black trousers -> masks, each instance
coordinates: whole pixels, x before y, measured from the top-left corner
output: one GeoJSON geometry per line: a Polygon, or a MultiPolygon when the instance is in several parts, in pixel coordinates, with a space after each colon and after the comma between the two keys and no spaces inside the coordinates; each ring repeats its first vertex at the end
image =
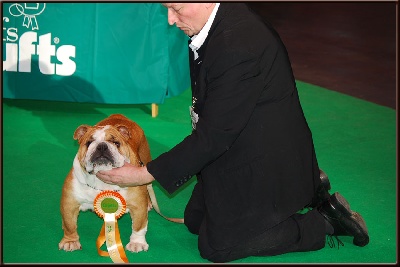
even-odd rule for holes
{"type": "Polygon", "coordinates": [[[324,217],[316,210],[312,210],[304,214],[295,214],[273,227],[261,233],[253,239],[244,241],[235,246],[222,250],[215,250],[209,245],[206,233],[207,223],[204,214],[205,209],[201,182],[198,182],[195,186],[191,197],[185,209],[184,218],[185,224],[191,233],[199,235],[198,242],[198,248],[201,256],[209,261],[218,263],[227,262],[252,256],[269,256],[278,255],[290,252],[297,252],[319,250],[325,246],[325,242],[326,234],[324,217]]]}

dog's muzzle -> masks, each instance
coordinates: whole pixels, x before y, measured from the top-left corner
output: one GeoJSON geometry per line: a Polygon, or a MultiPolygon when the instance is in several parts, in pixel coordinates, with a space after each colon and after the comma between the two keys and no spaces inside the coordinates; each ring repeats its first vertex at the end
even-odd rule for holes
{"type": "Polygon", "coordinates": [[[110,144],[106,142],[101,142],[97,144],[97,146],[89,149],[88,154],[86,158],[86,169],[90,174],[94,174],[101,170],[109,170],[116,167],[121,167],[124,161],[124,157],[119,153],[117,148],[110,144]]]}
{"type": "Polygon", "coordinates": [[[114,165],[115,163],[113,157],[110,150],[109,151],[108,145],[104,142],[101,143],[97,145],[96,150],[95,150],[90,159],[90,160],[93,164],[100,165],[112,163],[110,164],[114,165]]]}

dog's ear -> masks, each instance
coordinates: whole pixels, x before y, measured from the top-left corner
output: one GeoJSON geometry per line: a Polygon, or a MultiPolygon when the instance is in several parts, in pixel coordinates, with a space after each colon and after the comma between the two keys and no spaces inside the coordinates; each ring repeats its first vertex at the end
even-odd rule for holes
{"type": "Polygon", "coordinates": [[[87,132],[88,128],[92,127],[88,125],[80,125],[75,131],[73,136],[74,140],[80,140],[81,137],[87,132]]]}
{"type": "Polygon", "coordinates": [[[132,138],[131,137],[131,135],[128,128],[126,126],[122,125],[118,126],[117,127],[118,131],[125,137],[128,139],[132,138]]]}

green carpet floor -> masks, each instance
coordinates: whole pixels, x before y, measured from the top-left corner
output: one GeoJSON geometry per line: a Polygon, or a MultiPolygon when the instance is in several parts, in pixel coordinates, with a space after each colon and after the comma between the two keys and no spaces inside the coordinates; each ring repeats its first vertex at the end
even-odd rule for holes
{"type": "MultiPolygon", "coordinates": [[[[121,113],[129,117],[142,126],[149,141],[152,156],[155,157],[171,148],[186,136],[191,128],[188,113],[190,102],[190,91],[186,90],[182,95],[167,99],[159,108],[159,117],[151,118],[150,105],[113,105],[3,99],[3,126],[2,225],[2,263],[112,263],[111,259],[97,255],[95,243],[103,221],[92,212],[81,212],[77,223],[83,250],[72,252],[58,251],[58,244],[63,235],[59,207],[62,185],[65,177],[71,167],[78,145],[72,137],[75,129],[82,124],[94,124],[113,113],[121,113]]],[[[342,237],[344,247],[336,248],[326,247],[318,251],[286,254],[272,257],[249,257],[232,263],[393,263],[397,263],[396,200],[396,110],[384,107],[305,83],[297,82],[304,110],[313,135],[320,167],[328,174],[332,185],[332,192],[339,191],[350,203],[352,209],[361,213],[367,222],[371,242],[364,248],[354,246],[350,237],[342,237]]],[[[147,239],[150,247],[148,252],[134,253],[126,252],[130,263],[210,263],[200,257],[197,248],[197,237],[189,233],[183,225],[167,221],[152,210],[149,216],[147,239]]],[[[161,210],[167,216],[182,217],[184,208],[193,188],[195,178],[171,197],[155,181],[154,186],[161,210]]],[[[128,242],[130,234],[130,218],[126,215],[119,220],[122,241],[124,245],[128,242]]]]}

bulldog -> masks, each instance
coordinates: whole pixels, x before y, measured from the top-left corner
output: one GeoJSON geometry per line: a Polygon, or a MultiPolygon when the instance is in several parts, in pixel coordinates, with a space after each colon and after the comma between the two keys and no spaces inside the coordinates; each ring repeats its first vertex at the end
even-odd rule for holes
{"type": "Polygon", "coordinates": [[[95,176],[99,170],[106,170],[123,166],[124,162],[139,166],[147,164],[151,159],[148,142],[141,127],[131,120],[120,114],[114,114],[101,121],[94,126],[82,125],[75,130],[73,137],[79,144],[79,149],[73,161],[73,165],[66,178],[63,185],[60,207],[64,235],[59,244],[59,250],[72,251],[81,249],[77,227],[77,220],[80,211],[94,210],[93,201],[98,194],[106,189],[116,191],[123,196],[126,202],[126,213],[129,213],[132,220],[132,231],[129,242],[126,246],[127,250],[133,252],[147,251],[149,246],[145,238],[148,222],[148,212],[152,206],[146,185],[131,187],[121,187],[104,183],[95,176]]]}

